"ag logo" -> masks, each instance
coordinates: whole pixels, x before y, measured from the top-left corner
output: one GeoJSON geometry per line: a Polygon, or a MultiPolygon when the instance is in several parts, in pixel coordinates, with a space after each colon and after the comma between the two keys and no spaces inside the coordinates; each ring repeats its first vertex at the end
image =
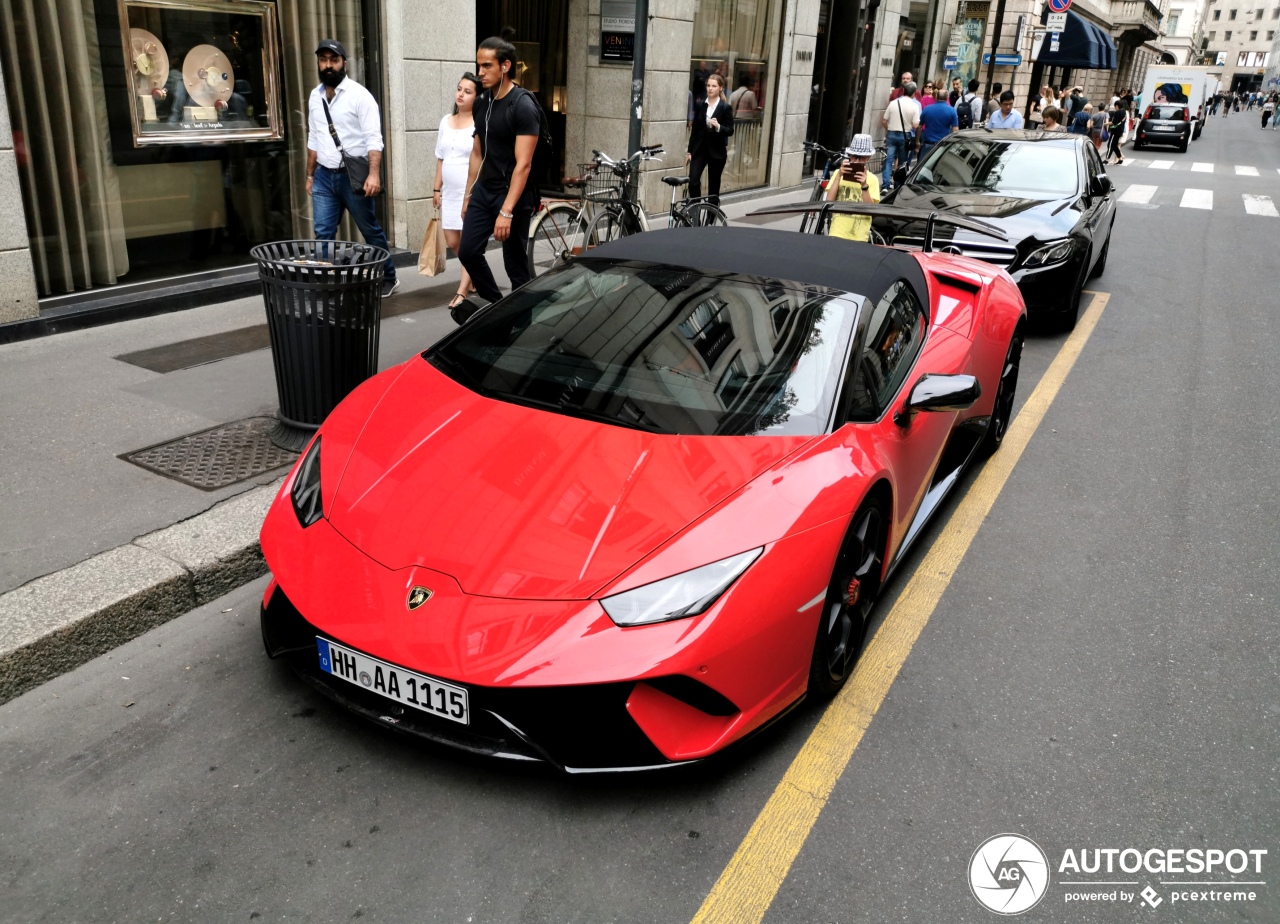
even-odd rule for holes
{"type": "Polygon", "coordinates": [[[433,591],[427,588],[420,586],[414,586],[411,590],[408,597],[407,604],[409,610],[415,610],[429,600],[433,596],[433,591]]]}
{"type": "Polygon", "coordinates": [[[991,911],[1005,915],[1016,915],[1031,909],[1044,897],[1048,883],[1048,861],[1043,851],[1030,839],[1014,834],[1002,834],[988,839],[975,852],[969,865],[969,882],[972,893],[979,903],[991,911]]]}

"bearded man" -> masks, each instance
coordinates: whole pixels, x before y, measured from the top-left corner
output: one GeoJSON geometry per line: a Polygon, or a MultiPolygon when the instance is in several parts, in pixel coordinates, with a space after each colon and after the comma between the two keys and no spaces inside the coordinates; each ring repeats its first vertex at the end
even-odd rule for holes
{"type": "MultiPolygon", "coordinates": [[[[333,240],[344,212],[349,212],[366,242],[390,251],[387,238],[376,217],[375,198],[383,191],[380,178],[383,143],[378,104],[368,90],[347,76],[345,47],[335,39],[323,39],[316,49],[320,85],[311,92],[308,105],[308,150],[306,192],[312,198],[315,236],[317,240],[333,240]],[[368,173],[358,191],[353,184],[343,159],[362,163],[367,158],[368,173]]],[[[389,297],[399,286],[394,265],[390,258],[386,263],[382,294],[389,297]]]]}

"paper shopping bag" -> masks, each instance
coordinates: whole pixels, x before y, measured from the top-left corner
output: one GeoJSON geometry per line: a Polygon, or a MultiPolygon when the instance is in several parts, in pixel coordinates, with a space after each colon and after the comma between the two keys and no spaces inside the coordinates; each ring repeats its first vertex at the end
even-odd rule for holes
{"type": "Polygon", "coordinates": [[[418,261],[418,270],[420,274],[434,276],[444,272],[446,260],[446,244],[441,221],[437,210],[436,215],[429,220],[424,237],[418,261]]]}

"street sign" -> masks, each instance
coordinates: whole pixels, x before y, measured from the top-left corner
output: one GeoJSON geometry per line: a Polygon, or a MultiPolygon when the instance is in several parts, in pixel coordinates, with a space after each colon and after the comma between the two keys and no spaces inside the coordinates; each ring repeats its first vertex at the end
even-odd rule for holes
{"type": "Polygon", "coordinates": [[[1050,13],[1064,13],[1070,8],[1072,0],[1048,0],[1048,5],[1050,13]]]}
{"type": "Polygon", "coordinates": [[[1058,33],[1054,33],[1050,43],[1050,52],[1058,52],[1060,47],[1060,41],[1059,43],[1058,33]]]}
{"type": "Polygon", "coordinates": [[[1063,13],[1050,13],[1047,17],[1046,28],[1050,31],[1060,32],[1065,30],[1067,16],[1065,12],[1063,13]]]}
{"type": "MultiPolygon", "coordinates": [[[[995,54],[995,66],[1006,67],[1016,67],[1021,65],[1022,61],[1022,54],[995,54]]],[[[985,65],[991,63],[992,55],[988,53],[983,55],[982,63],[985,65]]]]}
{"type": "Polygon", "coordinates": [[[958,62],[958,55],[950,55],[945,57],[943,63],[943,69],[949,71],[956,69],[958,62]]]}

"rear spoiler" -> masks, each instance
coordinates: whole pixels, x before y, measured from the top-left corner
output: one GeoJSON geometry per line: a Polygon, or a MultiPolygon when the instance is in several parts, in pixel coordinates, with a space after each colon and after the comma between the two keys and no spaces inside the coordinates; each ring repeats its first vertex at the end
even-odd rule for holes
{"type": "Polygon", "coordinates": [[[985,235],[1003,242],[1008,242],[1008,235],[1001,229],[988,223],[971,218],[933,210],[915,209],[898,206],[839,201],[835,202],[806,202],[761,209],[751,213],[746,217],[780,214],[799,214],[820,213],[820,219],[815,227],[822,228],[831,214],[865,215],[874,218],[878,217],[909,222],[920,221],[926,224],[922,251],[931,253],[935,226],[939,223],[985,235]]]}

